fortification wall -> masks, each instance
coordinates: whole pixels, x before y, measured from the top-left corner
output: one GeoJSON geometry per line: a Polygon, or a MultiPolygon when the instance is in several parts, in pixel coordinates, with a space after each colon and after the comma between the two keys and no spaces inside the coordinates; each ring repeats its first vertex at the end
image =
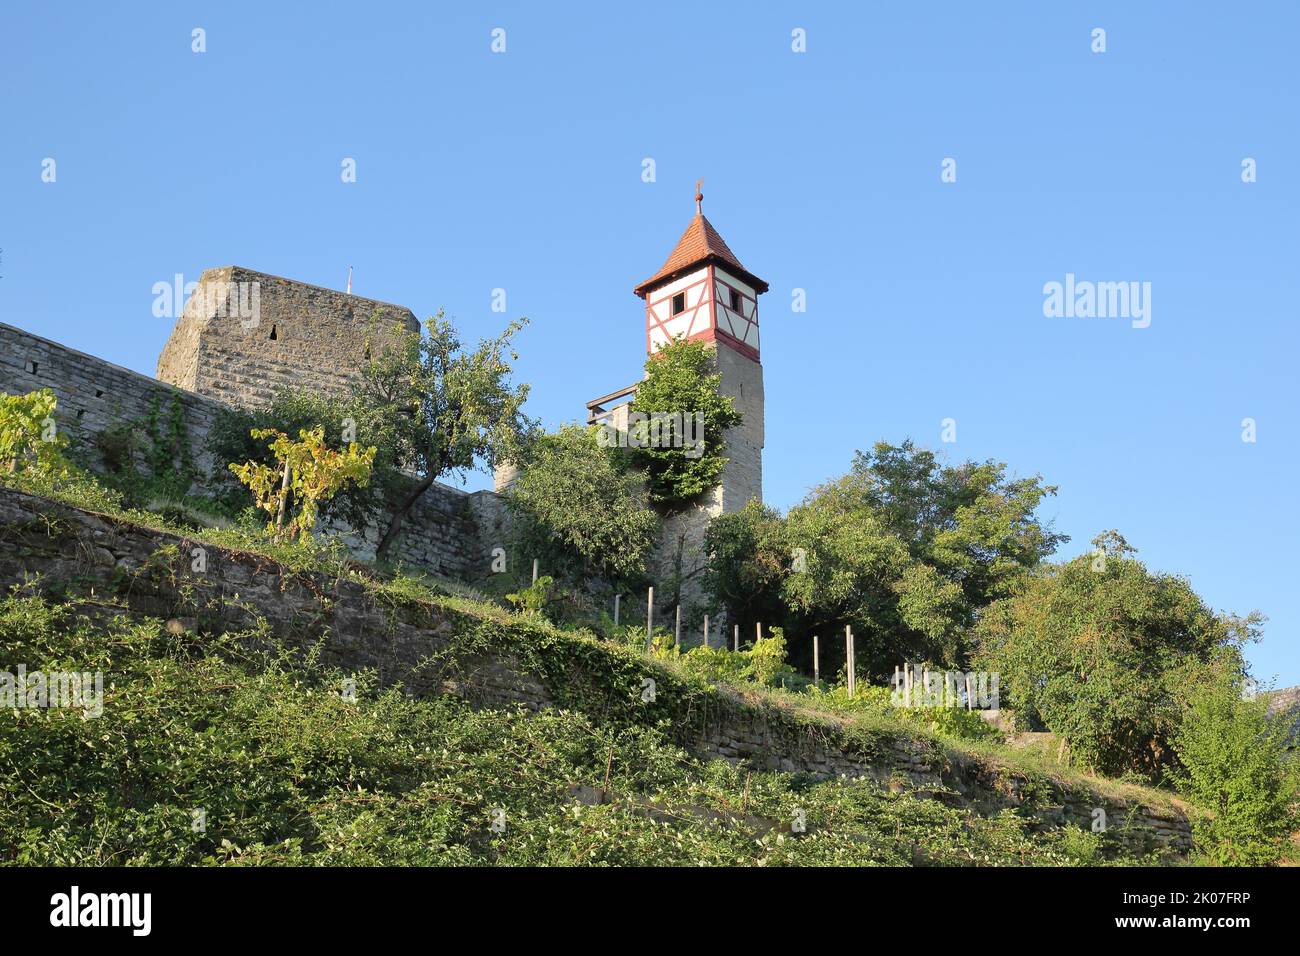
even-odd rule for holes
{"type": "Polygon", "coordinates": [[[52,388],[58,399],[55,426],[83,451],[88,466],[99,469],[104,465],[95,444],[95,437],[114,425],[148,418],[154,405],[161,416],[169,415],[173,402],[179,403],[186,431],[190,437],[197,467],[206,475],[212,465],[204,450],[210,430],[223,406],[219,403],[6,324],[0,324],[0,391],[20,395],[43,388],[52,388]]]}
{"type": "MultiPolygon", "coordinates": [[[[209,475],[213,464],[206,448],[209,432],[225,405],[219,401],[161,382],[14,327],[0,323],[0,391],[20,395],[42,388],[51,388],[59,398],[55,425],[70,438],[82,459],[95,471],[106,468],[95,438],[114,425],[146,420],[155,404],[161,417],[169,416],[173,401],[178,402],[196,465],[203,476],[209,475]]],[[[414,570],[463,579],[473,579],[488,571],[492,547],[503,546],[507,521],[503,500],[491,492],[470,493],[436,483],[416,506],[391,556],[414,570]]],[[[381,531],[372,527],[362,536],[340,524],[327,529],[341,537],[358,558],[371,559],[381,531]]]]}
{"type": "Polygon", "coordinates": [[[420,323],[408,308],[233,266],[204,271],[159,357],[158,379],[232,405],[255,407],[268,405],[279,387],[302,387],[326,394],[342,393],[370,359],[403,331],[419,331],[420,323]]]}

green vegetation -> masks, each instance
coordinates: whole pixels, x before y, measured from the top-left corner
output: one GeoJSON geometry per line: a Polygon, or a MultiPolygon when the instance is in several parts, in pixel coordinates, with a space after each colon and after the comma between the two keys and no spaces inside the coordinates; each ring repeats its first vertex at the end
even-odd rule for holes
{"type": "Polygon", "coordinates": [[[1265,698],[1243,699],[1241,686],[1233,666],[1216,681],[1204,681],[1188,705],[1172,741],[1181,763],[1175,774],[1179,791],[1202,810],[1192,818],[1197,847],[1206,862],[1218,865],[1269,865],[1282,857],[1288,834],[1300,827],[1300,773],[1286,749],[1286,723],[1268,718],[1265,698]]]}
{"type": "Polygon", "coordinates": [[[272,439],[268,446],[277,461],[275,469],[254,461],[229,465],[230,470],[253,492],[258,508],[271,515],[268,532],[278,536],[286,531],[290,537],[310,536],[316,524],[320,503],[329,500],[339,489],[349,484],[364,485],[368,483],[376,452],[375,446],[361,451],[353,441],[343,453],[330,449],[324,442],[323,429],[318,427],[310,431],[303,429],[297,442],[276,429],[256,429],[250,435],[255,439],[272,439]],[[298,511],[286,525],[285,520],[291,505],[298,511]]]}
{"type": "Polygon", "coordinates": [[[989,607],[979,622],[980,667],[1001,673],[1002,693],[1024,723],[1042,725],[1065,741],[1079,763],[1105,775],[1133,774],[1158,782],[1176,758],[1169,741],[1184,716],[1183,702],[1204,691],[1199,672],[1218,653],[1229,653],[1239,662],[1241,644],[1258,636],[1259,615],[1242,618],[1214,614],[1182,578],[1148,572],[1121,537],[1112,532],[1094,539],[1097,551],[1061,565],[1049,566],[1021,581],[1015,594],[989,607]]]}
{"type": "Polygon", "coordinates": [[[742,422],[731,397],[719,394],[720,374],[716,371],[714,355],[703,342],[675,341],[656,351],[645,363],[646,378],[639,383],[629,411],[647,416],[697,416],[703,446],[693,449],[687,446],[687,436],[675,433],[681,422],[660,421],[658,440],[652,440],[647,422],[634,426],[636,442],[642,446],[635,453],[646,474],[650,501],[668,510],[683,507],[716,485],[727,459],[724,454],[726,430],[742,422]]]}
{"type": "MultiPolygon", "coordinates": [[[[675,647],[670,634],[614,625],[600,609],[607,588],[639,587],[659,531],[657,514],[683,506],[716,480],[724,430],[739,422],[701,345],[678,342],[652,359],[636,401],[644,412],[699,411],[709,423],[703,457],[665,446],[629,454],[600,446],[595,429],[571,427],[542,436],[520,411],[527,387],[511,388],[505,356],[517,325],[468,354],[439,315],[425,337],[411,336],[373,362],[352,394],[337,400],[284,391],[267,412],[230,412],[212,433],[218,468],[252,489],[199,494],[179,400],[97,437],[104,482],[77,467],[88,456],[56,427],[57,402],[48,390],[0,403],[0,483],[214,545],[263,554],[293,570],[359,580],[389,612],[433,602],[458,613],[453,659],[505,641],[546,684],[557,708],[543,713],[475,712],[448,698],[422,701],[275,649],[263,628],[192,639],[140,618],[81,618],[67,581],[44,585],[45,600],[18,591],[0,603],[0,629],[8,658],[114,674],[106,716],[88,722],[63,710],[15,710],[0,730],[0,786],[18,797],[0,807],[0,859],[22,862],[243,863],[1078,863],[1129,859],[1114,840],[1071,829],[1031,833],[1014,813],[990,819],[908,795],[889,797],[867,784],[748,772],[685,753],[710,715],[737,705],[782,713],[800,733],[835,736],[867,759],[902,737],[951,759],[979,758],[1016,775],[1027,788],[1082,785],[1150,803],[1168,799],[1173,787],[1194,803],[1196,848],[1204,861],[1227,865],[1275,863],[1297,821],[1298,764],[1260,703],[1241,700],[1245,643],[1259,638],[1261,616],[1216,613],[1179,577],[1148,572],[1116,531],[1098,537],[1095,552],[1058,565],[1045,560],[1064,539],[1035,515],[1051,486],[1010,477],[998,462],[941,465],[929,451],[881,443],[784,516],[756,502],[712,522],[707,589],[746,631],[759,620],[770,636],[742,650],[675,647]],[[491,582],[515,614],[461,585],[356,568],[336,539],[313,540],[318,513],[385,528],[383,553],[414,503],[439,474],[507,458],[521,465],[511,502],[514,553],[540,557],[547,573],[529,586],[522,565],[491,582]],[[1050,730],[1057,754],[1012,751],[980,715],[955,707],[899,708],[880,683],[902,661],[999,673],[1003,706],[1023,729],[1050,730]],[[817,686],[808,678],[809,634],[838,634],[849,623],[858,635],[858,692],[850,697],[843,672],[817,686]],[[649,704],[639,693],[649,666],[661,691],[649,704]],[[206,834],[187,829],[195,805],[208,811],[206,834]],[[333,690],[350,678],[363,688],[355,702],[333,690]],[[1090,774],[1158,785],[1156,792],[1090,774]]],[[[161,554],[147,573],[169,573],[179,555],[161,554]]]]}
{"type": "Polygon", "coordinates": [[[527,320],[513,321],[499,337],[481,341],[472,351],[464,349],[456,329],[439,313],[427,321],[425,333],[402,333],[396,346],[385,348],[366,368],[354,396],[373,416],[389,424],[399,452],[396,459],[415,476],[400,483],[405,486],[387,505],[389,517],[376,552],[380,560],[385,559],[412,508],[438,478],[470,469],[481,463],[489,468],[516,455],[521,438],[535,427],[522,411],[529,387],[510,385],[513,339],[527,320]]]}
{"type": "Polygon", "coordinates": [[[375,448],[371,483],[347,487],[322,514],[341,518],[358,531],[375,526],[383,529],[377,549],[379,560],[386,560],[411,510],[437,479],[519,455],[523,439],[536,428],[521,411],[529,387],[510,385],[513,338],[525,324],[524,319],[510,324],[502,334],[466,350],[453,326],[439,313],[427,321],[425,333],[394,330],[395,342],[376,352],[349,393],[339,397],[325,397],[302,390],[282,389],[267,410],[230,410],[220,417],[208,440],[215,462],[217,495],[228,514],[236,515],[255,503],[242,487],[219,481],[228,464],[251,461],[270,468],[276,463],[266,448],[250,438],[252,431],[270,428],[290,435],[320,428],[325,447],[343,453],[352,444],[375,448]]]}
{"type": "Polygon", "coordinates": [[[28,596],[0,599],[0,627],[15,658],[111,674],[103,716],[88,721],[72,710],[18,710],[0,724],[0,861],[32,865],[824,865],[1063,865],[1104,863],[1102,840],[1074,828],[1033,834],[1015,812],[987,819],[907,794],[888,795],[870,783],[838,780],[822,783],[694,759],[655,726],[600,722],[565,708],[544,712],[472,710],[455,698],[411,700],[397,688],[380,690],[370,676],[346,674],[264,647],[264,635],[254,631],[193,640],[171,634],[156,621],[75,622],[69,610],[28,596]]]}
{"type": "Polygon", "coordinates": [[[548,571],[578,584],[592,578],[639,584],[655,541],[659,522],[648,504],[640,475],[630,467],[628,456],[597,444],[596,429],[570,426],[534,439],[520,464],[519,474],[506,496],[512,518],[513,554],[535,556],[548,571]]]}
{"type": "Polygon", "coordinates": [[[57,407],[57,398],[51,390],[44,389],[22,396],[0,395],[0,472],[10,475],[30,472],[38,476],[51,476],[70,472],[72,466],[66,457],[67,439],[58,432],[54,417],[57,407]]]}
{"type": "Polygon", "coordinates": [[[1016,581],[1065,540],[1034,516],[1043,498],[1056,492],[1036,479],[1007,478],[1004,465],[994,462],[941,466],[932,453],[906,442],[898,447],[879,442],[871,453],[858,453],[849,474],[818,488],[784,517],[754,501],[741,511],[716,518],[708,529],[705,546],[713,558],[705,582],[718,604],[737,609],[744,624],[754,620],[776,623],[795,635],[836,633],[851,623],[858,636],[858,668],[870,679],[882,680],[905,660],[963,667],[970,659],[968,632],[982,607],[1008,592],[1016,581]]]}

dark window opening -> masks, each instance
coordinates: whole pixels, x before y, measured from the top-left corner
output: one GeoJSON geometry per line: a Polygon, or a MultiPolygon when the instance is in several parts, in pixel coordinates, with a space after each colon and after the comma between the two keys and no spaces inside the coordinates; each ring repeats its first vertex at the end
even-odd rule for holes
{"type": "Polygon", "coordinates": [[[277,328],[274,323],[270,332],[269,338],[272,342],[278,339],[277,328]]]}
{"type": "Polygon", "coordinates": [[[76,417],[79,421],[84,415],[84,409],[79,409],[76,413],[76,417]]]}
{"type": "Polygon", "coordinates": [[[95,397],[97,398],[102,397],[104,393],[102,389],[95,389],[95,397]]]}
{"type": "Polygon", "coordinates": [[[730,289],[730,307],[732,311],[739,312],[741,307],[741,295],[736,289],[730,289]]]}
{"type": "Polygon", "coordinates": [[[31,374],[36,375],[38,368],[38,363],[34,361],[30,360],[26,363],[27,365],[27,371],[31,374]]]}
{"type": "Polygon", "coordinates": [[[671,314],[676,315],[684,311],[685,307],[685,292],[673,295],[671,309],[671,314]]]}

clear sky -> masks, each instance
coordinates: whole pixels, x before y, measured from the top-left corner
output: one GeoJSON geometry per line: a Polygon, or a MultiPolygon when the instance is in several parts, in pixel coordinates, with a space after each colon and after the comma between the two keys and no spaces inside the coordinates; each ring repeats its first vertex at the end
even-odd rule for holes
{"type": "Polygon", "coordinates": [[[701,3],[611,4],[259,3],[4,4],[0,24],[0,319],[151,375],[172,322],[152,317],[153,284],[229,263],[341,289],[352,264],[355,293],[405,304],[423,317],[443,306],[470,338],[495,332],[508,317],[491,311],[492,289],[505,288],[508,316],[529,316],[518,371],[532,385],[531,412],[550,425],[581,416],[585,401],[636,380],[644,353],[643,309],[631,288],[657,270],[691,217],[695,178],[704,177],[705,211],[746,267],[772,284],[760,307],[766,398],[765,499],[783,508],[849,466],[854,449],[910,437],[957,460],[995,458],[1061,487],[1043,512],[1073,539],[1058,556],[1079,554],[1098,531],[1118,527],[1152,568],[1185,574],[1214,608],[1267,613],[1265,640],[1250,653],[1260,679],[1300,684],[1300,590],[1297,586],[1297,202],[1300,177],[1300,13],[1295,3],[701,3]],[[1149,327],[1127,319],[1045,317],[1043,285],[1077,279],[1151,283],[1149,327]],[[191,52],[193,28],[206,30],[206,53],[191,52]],[[356,160],[356,183],[341,182],[343,159],[356,160]],[[940,181],[944,159],[956,160],[957,182],[940,181]],[[791,310],[793,289],[806,289],[807,312],[791,310]],[[41,182],[43,159],[56,160],[56,182],[41,182]],[[1257,182],[1242,182],[1243,159],[1256,160],[1257,182]],[[1242,441],[1242,419],[1256,420],[1257,441],[1242,441]],[[956,420],[956,443],[942,442],[943,419],[956,420]],[[491,52],[493,29],[505,30],[505,53],[491,52]],[[791,50],[794,29],[806,30],[806,53],[791,50]],[[1106,52],[1092,52],[1096,27],[1106,30],[1106,52]],[[644,159],[655,160],[655,182],[643,182],[644,159]]]}

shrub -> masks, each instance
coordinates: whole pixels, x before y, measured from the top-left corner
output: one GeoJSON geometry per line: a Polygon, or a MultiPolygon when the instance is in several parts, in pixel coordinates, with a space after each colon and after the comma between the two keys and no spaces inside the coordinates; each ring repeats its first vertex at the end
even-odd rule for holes
{"type": "Polygon", "coordinates": [[[1181,792],[1203,811],[1193,819],[1194,835],[1198,851],[1211,862],[1222,865],[1266,865],[1276,862],[1283,852],[1286,836],[1300,824],[1294,803],[1300,790],[1295,759],[1287,760],[1285,721],[1269,719],[1265,699],[1243,700],[1235,686],[1223,682],[1206,685],[1192,700],[1173,742],[1182,766],[1173,774],[1181,792]]]}
{"type": "Polygon", "coordinates": [[[67,444],[66,438],[59,432],[54,418],[57,408],[57,398],[51,389],[43,389],[21,396],[0,394],[0,471],[9,474],[31,471],[49,477],[70,472],[71,466],[65,455],[67,444]]]}
{"type": "Polygon", "coordinates": [[[320,503],[328,500],[343,486],[350,483],[363,485],[368,482],[376,451],[374,446],[363,451],[353,442],[341,453],[325,445],[322,428],[309,431],[301,429],[299,442],[274,429],[256,429],[251,434],[255,439],[273,438],[269,446],[279,463],[274,469],[255,461],[229,465],[230,469],[254,494],[258,507],[273,516],[267,530],[278,535],[287,529],[290,537],[309,536],[315,525],[320,503]],[[285,525],[290,499],[296,503],[299,512],[285,525]]]}

